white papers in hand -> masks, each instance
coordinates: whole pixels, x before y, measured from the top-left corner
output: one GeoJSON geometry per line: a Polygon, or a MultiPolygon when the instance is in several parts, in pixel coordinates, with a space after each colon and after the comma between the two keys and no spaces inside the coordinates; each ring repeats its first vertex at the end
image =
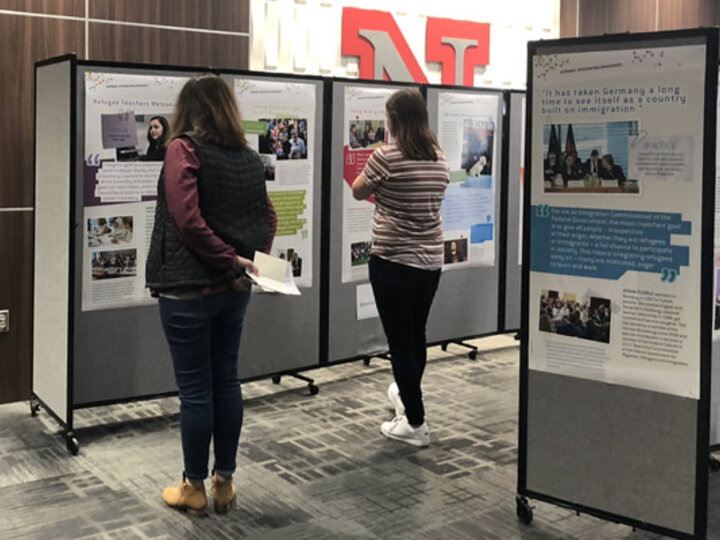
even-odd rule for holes
{"type": "Polygon", "coordinates": [[[261,252],[256,251],[254,255],[254,264],[258,269],[259,275],[252,274],[250,270],[246,269],[247,274],[253,282],[260,286],[264,291],[275,292],[290,295],[299,295],[301,294],[294,280],[291,266],[287,260],[271,256],[261,252]]]}

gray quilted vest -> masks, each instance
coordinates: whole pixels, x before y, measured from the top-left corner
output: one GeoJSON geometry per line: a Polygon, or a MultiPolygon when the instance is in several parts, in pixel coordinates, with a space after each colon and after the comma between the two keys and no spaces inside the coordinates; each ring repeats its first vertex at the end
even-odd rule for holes
{"type": "MultiPolygon", "coordinates": [[[[257,154],[248,148],[238,149],[225,148],[205,142],[186,133],[182,134],[196,145],[201,165],[197,180],[200,210],[208,226],[224,241],[235,248],[237,254],[252,260],[255,251],[264,249],[268,237],[269,214],[263,164],[257,154]]],[[[181,241],[167,206],[164,168],[158,182],[158,194],[153,231],[146,266],[146,286],[157,291],[179,288],[212,286],[232,280],[236,275],[232,269],[218,270],[202,260],[181,241]]]]}

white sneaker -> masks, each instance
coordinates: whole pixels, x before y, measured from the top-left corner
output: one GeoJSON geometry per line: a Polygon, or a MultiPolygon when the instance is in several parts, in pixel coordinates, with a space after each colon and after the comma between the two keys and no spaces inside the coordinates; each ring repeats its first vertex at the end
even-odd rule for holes
{"type": "Polygon", "coordinates": [[[396,417],[404,416],[405,412],[404,405],[400,396],[399,389],[396,383],[394,382],[389,385],[387,392],[388,397],[390,401],[394,408],[396,417]]]}
{"type": "Polygon", "coordinates": [[[411,426],[404,415],[400,416],[396,416],[392,421],[382,423],[381,428],[381,433],[389,438],[404,442],[412,445],[421,447],[428,446],[430,442],[429,428],[427,422],[416,428],[411,426]]]}

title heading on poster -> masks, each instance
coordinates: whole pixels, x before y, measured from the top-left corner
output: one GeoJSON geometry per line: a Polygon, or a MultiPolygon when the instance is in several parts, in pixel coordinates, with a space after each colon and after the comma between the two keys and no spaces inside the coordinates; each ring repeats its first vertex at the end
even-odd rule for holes
{"type": "Polygon", "coordinates": [[[604,115],[634,113],[646,106],[658,105],[669,106],[684,106],[687,102],[687,97],[680,86],[672,86],[655,85],[649,86],[614,87],[606,86],[599,88],[595,87],[564,89],[540,89],[541,99],[541,110],[543,115],[559,115],[563,114],[584,115],[604,115]]]}
{"type": "Polygon", "coordinates": [[[92,98],[92,103],[95,105],[102,105],[110,107],[138,107],[171,109],[174,105],[174,101],[170,100],[149,100],[137,99],[115,98],[92,98]]]}

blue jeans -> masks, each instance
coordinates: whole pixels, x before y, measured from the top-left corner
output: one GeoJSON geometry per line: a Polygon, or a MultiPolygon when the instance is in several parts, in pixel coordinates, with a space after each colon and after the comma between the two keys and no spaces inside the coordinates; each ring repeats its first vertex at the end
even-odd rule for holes
{"type": "Polygon", "coordinates": [[[416,426],[424,422],[425,412],[422,398],[421,383],[427,359],[426,325],[433,299],[438,287],[441,270],[425,270],[392,262],[372,255],[369,262],[369,277],[382,325],[388,341],[394,378],[398,386],[401,399],[404,405],[408,422],[416,426]]]}
{"type": "Polygon", "coordinates": [[[235,472],[237,448],[243,417],[243,406],[238,367],[238,353],[244,317],[251,293],[227,290],[188,300],[182,300],[159,297],[161,320],[171,353],[180,400],[180,422],[185,474],[188,479],[202,480],[208,476],[209,449],[211,437],[214,443],[214,470],[228,476],[235,472]]]}

